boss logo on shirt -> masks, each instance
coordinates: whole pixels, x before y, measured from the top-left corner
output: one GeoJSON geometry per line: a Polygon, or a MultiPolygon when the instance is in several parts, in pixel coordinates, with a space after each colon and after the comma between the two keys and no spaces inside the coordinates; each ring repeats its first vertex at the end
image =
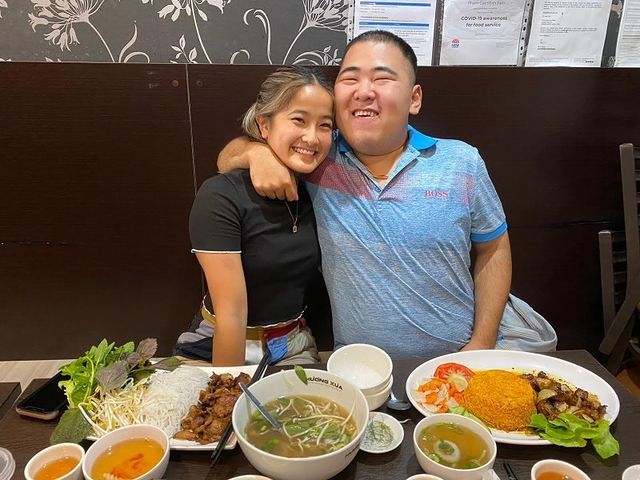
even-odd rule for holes
{"type": "Polygon", "coordinates": [[[426,190],[424,195],[428,198],[448,198],[448,193],[447,191],[433,190],[426,190]]]}

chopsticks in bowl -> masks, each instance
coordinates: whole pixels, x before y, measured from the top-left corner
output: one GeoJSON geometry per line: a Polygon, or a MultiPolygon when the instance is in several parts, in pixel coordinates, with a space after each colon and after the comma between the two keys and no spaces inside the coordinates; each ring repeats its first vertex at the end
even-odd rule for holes
{"type": "MultiPolygon", "coordinates": [[[[213,465],[217,462],[233,430],[232,422],[230,421],[223,433],[216,447],[211,456],[212,464],[213,465]]],[[[268,350],[267,350],[259,363],[251,380],[250,385],[262,378],[269,364],[271,356],[268,350]]]]}

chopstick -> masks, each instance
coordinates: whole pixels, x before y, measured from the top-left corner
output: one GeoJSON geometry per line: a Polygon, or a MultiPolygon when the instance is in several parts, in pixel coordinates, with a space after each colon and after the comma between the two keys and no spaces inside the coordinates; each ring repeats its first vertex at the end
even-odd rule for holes
{"type": "MultiPolygon", "coordinates": [[[[217,462],[227,442],[229,437],[233,431],[232,422],[230,421],[223,433],[216,447],[211,456],[212,464],[213,465],[217,462]]],[[[251,380],[250,385],[262,378],[269,364],[271,356],[269,351],[267,350],[259,363],[251,380]]]]}
{"type": "Polygon", "coordinates": [[[506,472],[508,476],[508,480],[518,480],[517,476],[513,470],[510,464],[506,462],[503,462],[503,465],[506,472]]]}

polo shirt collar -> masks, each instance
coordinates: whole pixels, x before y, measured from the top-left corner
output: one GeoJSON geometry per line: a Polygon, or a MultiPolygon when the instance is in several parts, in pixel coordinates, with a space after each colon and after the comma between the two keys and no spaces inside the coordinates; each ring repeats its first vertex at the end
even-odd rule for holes
{"type": "MultiPolygon", "coordinates": [[[[437,140],[420,132],[410,125],[408,125],[408,145],[414,147],[417,151],[428,149],[436,144],[437,140]]],[[[336,137],[338,151],[343,154],[352,151],[352,149],[340,132],[337,130],[337,139],[336,137]]]]}

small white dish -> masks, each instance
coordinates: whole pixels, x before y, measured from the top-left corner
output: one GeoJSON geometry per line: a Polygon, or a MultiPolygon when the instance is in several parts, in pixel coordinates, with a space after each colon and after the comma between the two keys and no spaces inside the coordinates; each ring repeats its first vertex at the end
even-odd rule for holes
{"type": "Polygon", "coordinates": [[[25,480],[33,480],[36,476],[40,469],[46,465],[66,457],[75,459],[77,463],[72,469],[62,476],[58,477],[61,480],[78,480],[82,479],[82,465],[85,455],[85,451],[80,445],[73,443],[59,443],[48,447],[42,450],[32,457],[26,465],[24,471],[25,480]]]}
{"type": "Polygon", "coordinates": [[[622,480],[640,480],[640,464],[636,465],[634,465],[629,467],[625,469],[622,475],[622,480]]]}
{"type": "Polygon", "coordinates": [[[590,477],[584,472],[577,467],[569,463],[560,460],[552,459],[543,459],[534,464],[531,470],[531,480],[536,480],[539,475],[543,473],[552,472],[563,475],[566,475],[575,480],[590,480],[590,477]]]}
{"type": "Polygon", "coordinates": [[[369,453],[385,453],[393,450],[399,446],[402,442],[404,437],[404,431],[403,427],[397,419],[385,413],[373,411],[369,413],[369,418],[363,439],[359,449],[369,453]]]}
{"type": "Polygon", "coordinates": [[[247,474],[248,475],[243,475],[231,478],[228,480],[272,480],[271,478],[259,475],[247,474]]]}
{"type": "MultiPolygon", "coordinates": [[[[416,474],[406,479],[409,480],[444,480],[444,478],[429,474],[416,474]]],[[[483,480],[501,480],[497,475],[493,469],[486,471],[483,476],[483,480]]]]}

